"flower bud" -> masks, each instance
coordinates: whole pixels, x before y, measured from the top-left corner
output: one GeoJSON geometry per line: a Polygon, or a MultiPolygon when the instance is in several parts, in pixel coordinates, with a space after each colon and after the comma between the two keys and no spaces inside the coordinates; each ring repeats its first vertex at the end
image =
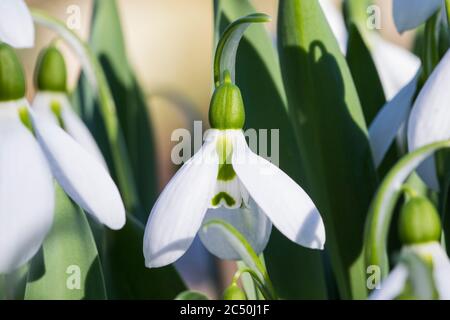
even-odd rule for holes
{"type": "Polygon", "coordinates": [[[225,300],[247,300],[246,296],[242,289],[235,283],[233,283],[227,288],[226,288],[223,294],[224,301],[225,300]]]}
{"type": "Polygon", "coordinates": [[[37,62],[35,72],[35,84],[38,90],[45,91],[62,92],[66,92],[67,88],[67,74],[65,61],[62,55],[58,49],[54,46],[50,46],[42,51],[37,62]]]}
{"type": "Polygon", "coordinates": [[[14,50],[8,45],[4,43],[0,43],[0,101],[7,101],[20,99],[25,96],[25,80],[23,68],[14,50]]]}
{"type": "Polygon", "coordinates": [[[439,215],[433,204],[426,198],[417,196],[410,199],[403,207],[400,214],[399,225],[399,235],[402,242],[407,245],[424,243],[434,241],[439,241],[441,234],[441,224],[439,215]]]}
{"type": "Polygon", "coordinates": [[[209,119],[211,127],[215,129],[242,129],[245,121],[245,113],[244,106],[240,90],[231,80],[228,73],[225,77],[224,82],[215,89],[210,105],[209,112],[209,119]]]}

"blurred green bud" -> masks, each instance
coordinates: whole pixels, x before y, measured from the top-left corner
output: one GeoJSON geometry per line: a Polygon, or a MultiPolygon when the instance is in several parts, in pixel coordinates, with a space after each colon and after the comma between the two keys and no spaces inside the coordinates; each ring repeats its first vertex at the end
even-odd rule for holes
{"type": "Polygon", "coordinates": [[[65,92],[67,91],[67,73],[66,66],[64,58],[58,49],[54,46],[50,46],[42,50],[39,57],[36,65],[35,74],[35,84],[38,90],[44,91],[65,92]]]}
{"type": "Polygon", "coordinates": [[[232,83],[229,73],[226,75],[223,83],[215,89],[210,105],[209,112],[209,119],[211,127],[215,129],[242,129],[245,121],[245,111],[241,93],[238,87],[232,83]]]}
{"type": "Polygon", "coordinates": [[[232,283],[228,288],[226,288],[223,294],[223,299],[226,300],[247,300],[246,296],[244,292],[236,283],[232,283]]]}
{"type": "Polygon", "coordinates": [[[8,45],[4,43],[0,43],[0,101],[4,101],[15,100],[25,97],[25,88],[26,88],[23,68],[13,48],[8,45]]]}
{"type": "Polygon", "coordinates": [[[417,196],[408,200],[401,210],[399,222],[399,235],[402,242],[407,245],[424,243],[434,241],[439,241],[441,234],[441,224],[439,215],[433,204],[426,198],[417,196]]]}

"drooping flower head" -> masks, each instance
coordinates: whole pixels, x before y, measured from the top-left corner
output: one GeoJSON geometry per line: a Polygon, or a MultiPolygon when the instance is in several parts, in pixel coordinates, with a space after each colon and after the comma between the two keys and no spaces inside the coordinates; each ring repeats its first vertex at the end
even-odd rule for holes
{"type": "Polygon", "coordinates": [[[404,245],[400,255],[400,261],[387,277],[381,284],[380,288],[375,290],[369,298],[379,300],[383,300],[399,298],[428,299],[437,299],[446,300],[450,299],[450,261],[440,243],[441,234],[442,230],[439,215],[433,205],[428,199],[418,196],[414,196],[405,204],[400,213],[399,228],[399,235],[401,240],[404,245]]]}
{"type": "Polygon", "coordinates": [[[243,130],[245,119],[244,105],[240,90],[233,82],[233,74],[226,68],[218,81],[210,104],[209,117],[211,128],[205,135],[205,141],[200,150],[179,169],[160,195],[152,210],[146,227],[144,239],[144,253],[147,267],[160,267],[174,262],[186,252],[198,232],[203,243],[209,251],[220,258],[236,260],[241,259],[239,255],[221,234],[213,232],[213,228],[206,229],[200,227],[211,219],[221,219],[233,225],[247,240],[258,254],[263,251],[269,239],[272,223],[289,239],[303,246],[315,249],[323,249],[325,241],[325,229],[320,215],[313,202],[298,184],[276,166],[256,154],[248,147],[243,130]]]}
{"type": "Polygon", "coordinates": [[[11,47],[4,43],[0,47],[0,225],[0,273],[8,273],[21,266],[34,256],[40,247],[53,222],[54,199],[54,177],[68,195],[82,208],[93,216],[96,220],[112,229],[119,229],[125,224],[125,210],[118,190],[105,168],[97,158],[79,144],[60,127],[53,122],[35,113],[30,107],[25,97],[25,81],[22,67],[15,53],[11,47]]]}

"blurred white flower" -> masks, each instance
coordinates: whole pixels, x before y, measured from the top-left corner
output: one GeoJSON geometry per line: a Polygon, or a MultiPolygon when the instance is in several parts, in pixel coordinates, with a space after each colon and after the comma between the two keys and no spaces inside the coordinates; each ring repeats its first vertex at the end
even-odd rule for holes
{"type": "Polygon", "coordinates": [[[96,220],[112,229],[119,229],[125,224],[125,210],[117,187],[102,164],[59,127],[52,122],[34,113],[23,98],[15,100],[0,102],[0,265],[0,273],[8,273],[21,266],[35,255],[52,225],[54,206],[54,188],[52,175],[71,198],[82,208],[91,214],[96,220]],[[30,118],[37,140],[22,122],[30,118]]]}
{"type": "Polygon", "coordinates": [[[263,252],[270,235],[272,223],[289,239],[303,246],[315,249],[322,249],[325,242],[325,230],[320,214],[309,196],[287,175],[271,163],[252,152],[247,144],[242,130],[234,129],[222,130],[214,129],[209,131],[203,146],[176,174],[162,192],[152,210],[146,227],[144,239],[144,253],[147,267],[158,267],[170,264],[183,255],[190,246],[195,236],[199,230],[201,240],[212,253],[223,259],[241,259],[234,249],[219,235],[200,229],[202,223],[213,218],[219,218],[232,224],[245,236],[257,253],[263,252]]]}
{"type": "Polygon", "coordinates": [[[393,0],[393,10],[394,20],[397,30],[401,33],[405,31],[413,29],[417,27],[426,21],[430,17],[440,9],[444,4],[444,0],[393,0]]]}
{"type": "Polygon", "coordinates": [[[35,96],[32,105],[32,109],[41,117],[57,125],[61,125],[66,132],[85,149],[98,159],[98,161],[107,169],[107,166],[102,154],[95,140],[92,136],[89,130],[84,123],[73,110],[70,102],[66,94],[62,92],[42,91],[38,91],[35,96]],[[58,123],[61,119],[62,124],[58,123]]]}
{"type": "MultiPolygon", "coordinates": [[[[407,50],[390,42],[385,40],[375,32],[368,30],[367,34],[370,42],[368,45],[371,51],[373,60],[378,71],[387,101],[391,100],[402,88],[408,84],[417,72],[420,67],[420,59],[407,50]]],[[[319,2],[342,51],[345,54],[347,50],[348,35],[345,22],[342,14],[330,0],[320,0],[319,2]]]]}
{"type": "MultiPolygon", "coordinates": [[[[438,242],[430,242],[428,243],[411,245],[403,247],[403,254],[410,252],[415,254],[424,261],[425,264],[431,264],[432,268],[432,280],[438,294],[440,300],[450,300],[450,261],[444,250],[438,242]]],[[[391,272],[381,284],[380,289],[375,289],[369,298],[373,300],[388,300],[395,299],[403,293],[408,280],[415,281],[416,284],[422,281],[428,281],[426,276],[414,274],[408,264],[400,262],[391,272]],[[420,276],[420,279],[411,279],[418,276],[420,276]]],[[[424,282],[423,285],[416,285],[417,288],[413,288],[418,296],[414,298],[424,298],[431,299],[433,296],[433,290],[428,290],[428,285],[424,282]]]]}
{"type": "Polygon", "coordinates": [[[4,42],[16,48],[28,48],[34,46],[35,31],[33,21],[27,6],[23,0],[0,0],[0,42],[4,42]]]}

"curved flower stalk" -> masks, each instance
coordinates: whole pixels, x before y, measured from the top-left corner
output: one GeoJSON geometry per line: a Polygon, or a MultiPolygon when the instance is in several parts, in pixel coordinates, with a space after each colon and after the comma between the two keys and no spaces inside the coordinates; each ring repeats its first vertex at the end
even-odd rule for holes
{"type": "Polygon", "coordinates": [[[106,163],[97,144],[91,134],[89,130],[78,116],[73,110],[67,94],[66,64],[62,55],[58,49],[54,46],[50,46],[42,51],[36,67],[35,75],[37,91],[32,104],[33,110],[40,116],[60,126],[75,140],[95,157],[107,169],[106,163]]]}
{"type": "Polygon", "coordinates": [[[2,0],[0,3],[0,42],[4,42],[16,48],[28,48],[33,46],[34,44],[35,31],[31,15],[24,1],[22,0],[2,0]]]}
{"type": "Polygon", "coordinates": [[[430,201],[412,194],[410,199],[404,206],[400,215],[399,229],[400,237],[405,245],[402,249],[400,262],[380,285],[380,289],[375,290],[371,296],[371,299],[381,300],[392,299],[399,297],[405,296],[409,298],[430,299],[435,298],[434,287],[440,300],[450,300],[450,260],[438,241],[441,235],[441,226],[438,213],[430,201]],[[419,259],[419,261],[412,261],[415,259],[419,259]]]}
{"type": "Polygon", "coordinates": [[[444,0],[425,0],[427,1],[419,0],[393,0],[393,10],[394,20],[397,30],[401,33],[405,31],[413,29],[417,27],[423,23],[435,13],[445,5],[444,0]]]}
{"type": "Polygon", "coordinates": [[[190,246],[196,234],[200,231],[200,238],[210,252],[223,259],[241,259],[239,252],[218,234],[201,227],[202,224],[212,220],[224,220],[235,227],[245,237],[257,254],[263,252],[269,237],[272,223],[289,239],[303,246],[315,249],[323,249],[325,241],[325,230],[320,214],[309,196],[288,176],[277,167],[251,151],[247,144],[242,130],[245,119],[244,106],[239,88],[233,84],[232,75],[234,68],[236,48],[245,29],[250,22],[267,22],[268,16],[260,14],[255,14],[237,20],[227,28],[217,47],[215,63],[215,80],[216,88],[210,106],[209,118],[212,129],[208,131],[203,146],[176,174],[162,192],[152,210],[146,227],[144,239],[144,253],[147,267],[159,267],[172,263],[182,256],[190,246]]]}
{"type": "Polygon", "coordinates": [[[390,170],[383,181],[380,185],[379,189],[372,202],[366,224],[365,235],[365,242],[364,246],[367,266],[376,265],[381,268],[381,274],[383,278],[388,275],[389,265],[388,258],[386,250],[388,234],[394,212],[395,207],[404,189],[404,184],[407,179],[416,169],[421,163],[431,155],[441,150],[450,148],[450,139],[425,146],[406,155],[390,170]]]}
{"type": "Polygon", "coordinates": [[[30,108],[25,98],[25,81],[21,65],[11,47],[5,44],[0,44],[0,176],[0,273],[8,273],[18,268],[34,256],[52,225],[54,205],[54,190],[52,176],[78,205],[91,214],[93,218],[112,229],[119,229],[125,224],[125,210],[117,188],[106,170],[95,157],[90,154],[63,130],[52,122],[37,114],[30,108]],[[34,130],[35,138],[29,129],[34,130]]]}
{"type": "MultiPolygon", "coordinates": [[[[375,65],[378,71],[387,100],[391,100],[400,90],[408,84],[415,75],[420,67],[420,60],[412,53],[396,45],[385,40],[375,32],[371,32],[367,30],[366,35],[375,65]]],[[[320,0],[319,2],[342,51],[345,55],[347,48],[348,35],[344,19],[342,14],[330,0],[320,0]]]]}

